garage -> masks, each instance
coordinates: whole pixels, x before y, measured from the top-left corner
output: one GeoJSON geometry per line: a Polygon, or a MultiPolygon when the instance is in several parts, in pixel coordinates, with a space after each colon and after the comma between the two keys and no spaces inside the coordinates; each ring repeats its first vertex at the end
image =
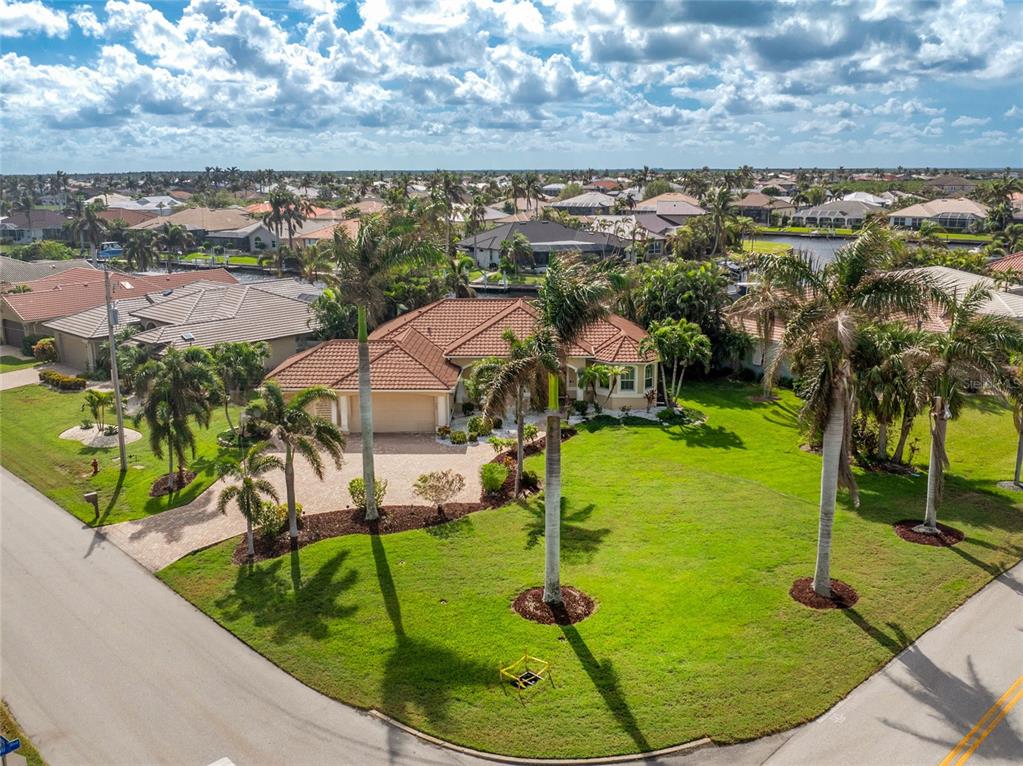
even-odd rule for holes
{"type": "MultiPolygon", "coordinates": [[[[405,432],[424,433],[433,433],[437,426],[437,394],[433,392],[415,393],[380,392],[373,394],[374,433],[401,433],[405,432]]],[[[361,432],[361,423],[359,409],[359,398],[357,394],[352,394],[347,397],[349,411],[348,416],[349,431],[354,432],[361,432]]]]}

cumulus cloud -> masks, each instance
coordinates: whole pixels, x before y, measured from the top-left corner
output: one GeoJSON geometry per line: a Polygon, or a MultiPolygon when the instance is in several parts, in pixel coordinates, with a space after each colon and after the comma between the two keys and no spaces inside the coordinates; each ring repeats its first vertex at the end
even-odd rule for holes
{"type": "Polygon", "coordinates": [[[984,125],[991,121],[989,117],[977,117],[964,115],[958,117],[951,123],[952,127],[959,128],[972,128],[984,125]]]}
{"type": "Polygon", "coordinates": [[[0,0],[0,36],[9,37],[17,37],[30,34],[40,34],[48,36],[66,37],[69,29],[68,17],[65,12],[47,6],[38,0],[30,0],[26,2],[19,2],[7,0],[0,0]]]}

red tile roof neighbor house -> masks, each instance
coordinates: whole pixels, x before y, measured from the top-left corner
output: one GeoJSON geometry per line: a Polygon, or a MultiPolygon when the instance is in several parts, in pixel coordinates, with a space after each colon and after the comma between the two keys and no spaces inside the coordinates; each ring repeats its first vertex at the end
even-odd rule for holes
{"type": "Polygon", "coordinates": [[[989,263],[989,270],[996,272],[1023,272],[1023,250],[1009,255],[989,263]]]}
{"type": "MultiPolygon", "coordinates": [[[[371,383],[374,393],[374,413],[379,405],[398,431],[403,422],[417,422],[417,427],[404,430],[431,430],[436,425],[444,425],[461,390],[459,381],[464,369],[485,356],[508,356],[509,348],[504,336],[507,329],[524,338],[535,330],[539,322],[536,309],[524,299],[462,299],[448,298],[405,314],[376,328],[369,336],[371,383]],[[423,411],[431,424],[436,411],[436,423],[425,428],[423,411]],[[418,419],[401,413],[420,409],[418,419]],[[423,404],[422,395],[432,400],[423,404]]],[[[570,372],[568,395],[572,398],[582,395],[573,372],[595,362],[627,366],[627,379],[611,396],[612,406],[639,406],[645,403],[645,380],[655,380],[651,367],[657,362],[653,353],[640,353],[640,346],[647,334],[641,327],[613,314],[588,326],[568,352],[570,372]]],[[[358,408],[350,402],[358,396],[358,344],[354,339],[331,340],[288,359],[267,375],[267,380],[275,380],[286,390],[295,390],[320,384],[338,392],[340,423],[345,426],[358,408]]]]}

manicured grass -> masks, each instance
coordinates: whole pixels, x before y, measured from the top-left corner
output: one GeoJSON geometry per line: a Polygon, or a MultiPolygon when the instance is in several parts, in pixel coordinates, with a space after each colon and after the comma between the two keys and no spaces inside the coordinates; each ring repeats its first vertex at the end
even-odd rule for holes
{"type": "MultiPolygon", "coordinates": [[[[797,234],[808,235],[816,230],[821,236],[844,237],[855,237],[860,230],[841,228],[830,229],[823,227],[809,227],[789,226],[785,227],[771,226],[758,226],[757,231],[761,233],[774,234],[797,234]]],[[[979,242],[989,242],[993,240],[993,235],[981,233],[967,233],[945,232],[935,235],[939,238],[948,241],[979,242]]]]}
{"type": "MultiPolygon", "coordinates": [[[[539,284],[544,280],[544,275],[540,273],[535,274],[529,273],[521,273],[509,276],[508,283],[514,285],[539,284]]],[[[488,277],[490,284],[502,284],[502,275],[498,272],[489,272],[488,277]]],[[[470,277],[472,281],[482,280],[483,271],[470,272],[470,277]]]]}
{"type": "Polygon", "coordinates": [[[778,254],[790,251],[792,247],[786,244],[762,240],[754,240],[752,244],[747,240],[743,242],[743,251],[747,253],[757,253],[778,254]]]}
{"type": "MultiPolygon", "coordinates": [[[[639,419],[598,422],[564,444],[563,582],[583,589],[598,601],[596,614],[574,627],[539,626],[521,619],[509,607],[517,592],[543,582],[543,508],[537,499],[475,514],[445,526],[381,537],[353,536],[323,541],[281,558],[240,568],[229,561],[236,539],[186,557],[159,573],[166,583],[263,654],[314,688],[359,707],[372,707],[445,739],[501,753],[543,756],[594,756],[646,750],[706,736],[722,742],[753,738],[818,716],[972,593],[1023,556],[1023,517],[1019,498],[995,488],[995,481],[1011,476],[1015,439],[1009,412],[981,399],[949,428],[950,472],[941,519],[966,531],[966,540],[952,550],[906,544],[892,532],[892,521],[923,515],[924,476],[860,475],[863,505],[854,511],[843,497],[835,528],[832,574],[856,587],[862,599],[851,611],[816,612],[798,605],[787,595],[794,578],[813,574],[820,458],[799,449],[795,398],[788,392],[775,404],[752,404],[756,387],[719,383],[687,386],[684,400],[709,418],[704,426],[666,429],[639,419]],[[498,666],[525,651],[552,662],[554,683],[518,695],[498,682],[498,666]]],[[[539,455],[528,466],[543,473],[539,455]]]]}
{"type": "MultiPolygon", "coordinates": [[[[142,431],[143,439],[127,445],[129,469],[122,475],[117,466],[118,450],[89,448],[76,441],[58,439],[60,433],[79,424],[89,413],[81,410],[84,395],[80,392],[57,392],[40,385],[30,385],[0,392],[0,464],[35,487],[82,521],[95,526],[144,517],[190,502],[218,478],[215,461],[231,452],[218,448],[215,435],[226,427],[223,410],[216,411],[209,431],[196,427],[197,448],[195,458],[188,461],[189,468],[197,473],[196,479],[182,491],[168,496],[153,498],[148,495],[152,482],[167,472],[167,460],[154,455],[148,444],[148,433],[144,421],[136,430],[142,431]],[[83,493],[94,490],[99,492],[99,519],[95,518],[92,506],[83,500],[83,493]],[[99,460],[100,472],[92,478],[90,465],[93,458],[99,460]]],[[[111,411],[107,421],[116,422],[111,411]]],[[[125,425],[135,428],[129,418],[125,425]]]]}
{"type": "MultiPolygon", "coordinates": [[[[228,265],[250,265],[252,266],[259,265],[259,261],[258,257],[254,256],[230,255],[228,265]]],[[[205,253],[192,253],[182,258],[183,261],[199,261],[205,263],[209,262],[210,256],[205,253]]],[[[223,256],[216,256],[216,266],[224,265],[222,263],[223,256]]]]}
{"type": "Polygon", "coordinates": [[[46,763],[27,737],[21,731],[5,700],[4,700],[0,705],[0,733],[9,740],[20,739],[21,745],[15,753],[24,757],[29,766],[46,766],[46,763]]]}
{"type": "Polygon", "coordinates": [[[10,355],[0,356],[0,374],[38,365],[38,361],[33,358],[26,359],[18,356],[10,355]]]}

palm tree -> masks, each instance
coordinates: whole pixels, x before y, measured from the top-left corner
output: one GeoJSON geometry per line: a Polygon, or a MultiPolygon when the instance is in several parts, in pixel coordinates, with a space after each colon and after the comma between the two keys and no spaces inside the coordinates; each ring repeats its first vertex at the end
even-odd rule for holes
{"type": "MultiPolygon", "coordinates": [[[[606,276],[574,257],[562,255],[552,261],[538,290],[537,307],[539,311],[541,328],[536,342],[559,358],[559,370],[565,367],[567,349],[587,326],[607,313],[606,303],[610,298],[611,288],[606,276]]],[[[561,455],[561,430],[557,373],[548,372],[548,389],[545,474],[545,576],[543,600],[549,604],[561,604],[560,571],[561,455]]]]}
{"type": "Polygon", "coordinates": [[[502,240],[500,244],[500,257],[508,259],[515,267],[516,273],[523,263],[529,262],[531,268],[534,264],[533,258],[534,254],[532,246],[528,238],[520,232],[519,232],[509,239],[502,240]]]}
{"type": "Polygon", "coordinates": [[[195,243],[195,236],[182,225],[166,222],[157,229],[157,243],[168,254],[167,261],[167,270],[169,274],[172,269],[172,254],[185,251],[195,243]]]}
{"type": "MultiPolygon", "coordinates": [[[[223,387],[223,402],[225,417],[230,430],[234,433],[235,429],[230,417],[230,401],[232,393],[237,391],[240,395],[251,389],[262,377],[266,361],[270,355],[269,345],[264,341],[258,342],[223,342],[215,344],[210,351],[214,367],[223,387]]],[[[240,447],[242,434],[238,431],[238,442],[240,447]]]]}
{"type": "MultiPolygon", "coordinates": [[[[442,256],[432,244],[415,236],[414,228],[403,222],[393,223],[385,217],[374,215],[362,220],[356,238],[352,238],[342,229],[335,230],[332,248],[337,270],[328,280],[341,299],[357,307],[359,368],[359,398],[364,482],[367,488],[376,487],[373,454],[373,427],[368,330],[370,324],[376,324],[383,316],[385,305],[385,292],[397,274],[407,267],[439,263],[442,256]]],[[[378,517],[374,491],[366,491],[366,521],[375,521],[378,517]]]]}
{"type": "Polygon", "coordinates": [[[130,268],[139,271],[147,271],[159,256],[159,249],[156,243],[155,233],[151,230],[143,229],[141,230],[129,230],[126,234],[123,252],[125,258],[130,268]]]}
{"type": "Polygon", "coordinates": [[[514,483],[514,496],[518,496],[521,490],[524,454],[524,395],[528,392],[533,400],[541,399],[547,373],[557,373],[559,366],[558,357],[547,336],[532,336],[520,341],[510,329],[504,333],[504,339],[509,343],[510,355],[507,359],[495,357],[482,360],[473,366],[471,376],[485,393],[481,408],[486,416],[494,417],[506,411],[510,401],[514,400],[516,429],[516,471],[514,483]]]}
{"type": "Polygon", "coordinates": [[[73,211],[73,215],[67,226],[70,235],[79,240],[81,247],[88,245],[90,258],[94,257],[96,248],[102,240],[103,235],[106,230],[106,221],[97,215],[106,207],[97,202],[86,204],[82,204],[73,211]]]}
{"type": "Polygon", "coordinates": [[[84,395],[84,401],[81,408],[83,410],[88,409],[98,427],[102,430],[105,425],[105,412],[107,408],[114,404],[114,391],[103,391],[96,389],[88,389],[84,395]]]}
{"type": "Polygon", "coordinates": [[[539,212],[539,202],[542,195],[542,189],[543,185],[537,173],[530,172],[525,175],[523,182],[523,192],[528,206],[530,199],[534,201],[534,218],[538,216],[539,212]]]}
{"type": "Polygon", "coordinates": [[[709,369],[712,353],[711,343],[698,324],[681,319],[677,320],[667,319],[651,323],[648,336],[641,344],[641,353],[655,352],[659,357],[666,404],[670,409],[674,409],[676,399],[687,367],[697,363],[702,364],[705,370],[709,369]],[[672,372],[669,386],[666,369],[670,363],[672,372]]]}
{"type": "Polygon", "coordinates": [[[952,293],[943,300],[943,308],[950,324],[945,333],[929,333],[918,347],[907,352],[909,363],[920,368],[924,384],[922,406],[926,401],[930,405],[931,433],[925,519],[915,530],[932,534],[937,534],[937,513],[941,503],[944,475],[948,462],[945,446],[948,420],[957,418],[961,411],[967,390],[989,386],[1003,390],[1014,388],[1015,371],[1011,365],[1011,355],[1023,352],[1023,329],[1015,319],[1005,316],[982,314],[981,309],[991,296],[990,288],[977,283],[961,297],[952,293]]]}
{"type": "Polygon", "coordinates": [[[486,201],[483,195],[477,194],[472,197],[472,199],[466,214],[467,228],[466,234],[471,235],[483,230],[487,208],[486,201]]]}
{"type": "Polygon", "coordinates": [[[282,443],[285,451],[284,467],[291,545],[296,548],[298,533],[295,490],[294,462],[296,453],[307,461],[318,479],[324,479],[324,466],[320,451],[325,451],[337,468],[341,468],[345,440],[339,429],[330,421],[310,413],[310,407],[319,401],[336,401],[336,392],[321,386],[309,387],[298,392],[286,402],[282,389],[275,381],[264,384],[262,398],[249,406],[257,427],[271,431],[272,438],[282,443]]]}
{"type": "Polygon", "coordinates": [[[13,210],[25,213],[27,223],[25,228],[31,232],[32,226],[32,212],[35,208],[35,200],[33,194],[29,191],[24,191],[17,199],[13,206],[13,210]]]}
{"type": "Polygon", "coordinates": [[[470,273],[476,266],[474,259],[468,256],[457,254],[446,262],[446,279],[448,286],[453,292],[456,298],[475,298],[477,293],[471,285],[470,273]]]}
{"type": "Polygon", "coordinates": [[[729,222],[734,219],[735,211],[734,198],[731,191],[725,187],[718,187],[709,197],[705,206],[714,230],[714,246],[709,256],[714,257],[718,252],[722,244],[722,238],[729,222]]]}
{"type": "Polygon", "coordinates": [[[945,232],[944,228],[935,222],[928,220],[921,221],[915,237],[920,244],[931,247],[948,247],[948,241],[938,235],[945,232]]]}
{"type": "MultiPolygon", "coordinates": [[[[878,438],[877,453],[882,460],[887,460],[889,428],[898,417],[914,410],[908,403],[915,395],[912,376],[905,363],[905,352],[920,341],[922,335],[900,322],[885,322],[867,326],[862,330],[854,364],[858,408],[862,413],[875,416],[878,426],[878,438]]],[[[900,445],[904,445],[904,437],[900,437],[900,445]]],[[[904,431],[908,437],[908,428],[904,431]]],[[[898,453],[901,460],[901,449],[898,453]]]]}
{"type": "Polygon", "coordinates": [[[320,242],[315,246],[303,248],[297,252],[296,257],[299,273],[301,279],[312,284],[325,275],[331,272],[333,267],[333,260],[329,244],[320,242]]]}
{"type": "Polygon", "coordinates": [[[757,260],[762,278],[792,296],[790,312],[778,354],[772,359],[768,373],[772,378],[784,357],[789,356],[801,383],[799,392],[804,401],[803,416],[813,433],[823,433],[823,452],[817,558],[813,583],[814,592],[827,599],[831,595],[830,552],[838,485],[850,489],[854,504],[858,504],[858,493],[849,460],[849,436],[853,390],[852,357],[861,328],[871,321],[898,313],[907,316],[922,316],[928,293],[923,276],[915,272],[881,272],[879,266],[892,246],[891,235],[883,228],[867,227],[853,243],[839,251],[834,260],[818,270],[812,258],[802,254],[766,255],[757,260]]]}
{"type": "Polygon", "coordinates": [[[263,475],[272,470],[284,470],[284,464],[277,456],[266,453],[270,445],[266,442],[260,442],[251,446],[240,462],[229,464],[224,475],[235,477],[240,480],[238,484],[230,485],[223,490],[218,498],[217,505],[218,512],[225,513],[228,506],[233,500],[246,521],[247,552],[250,562],[254,557],[253,524],[261,509],[265,497],[278,502],[278,494],[275,488],[263,475]]]}
{"type": "Polygon", "coordinates": [[[776,326],[786,318],[791,296],[776,284],[760,279],[742,296],[733,303],[728,312],[731,316],[740,317],[752,315],[756,323],[757,335],[761,350],[761,358],[760,365],[762,369],[761,381],[763,389],[762,395],[764,399],[773,399],[774,376],[768,371],[777,369],[768,358],[768,354],[776,326]]]}
{"type": "Polygon", "coordinates": [[[173,460],[176,454],[180,467],[184,462],[184,449],[189,446],[194,456],[196,441],[188,419],[192,419],[202,427],[208,428],[214,403],[219,402],[222,390],[213,368],[211,357],[205,349],[193,347],[180,351],[172,347],[167,350],[161,359],[148,360],[134,375],[142,407],[135,418],[136,424],[145,418],[150,430],[150,444],[157,457],[162,457],[162,442],[166,441],[168,445],[169,473],[169,487],[173,487],[173,460]]]}

